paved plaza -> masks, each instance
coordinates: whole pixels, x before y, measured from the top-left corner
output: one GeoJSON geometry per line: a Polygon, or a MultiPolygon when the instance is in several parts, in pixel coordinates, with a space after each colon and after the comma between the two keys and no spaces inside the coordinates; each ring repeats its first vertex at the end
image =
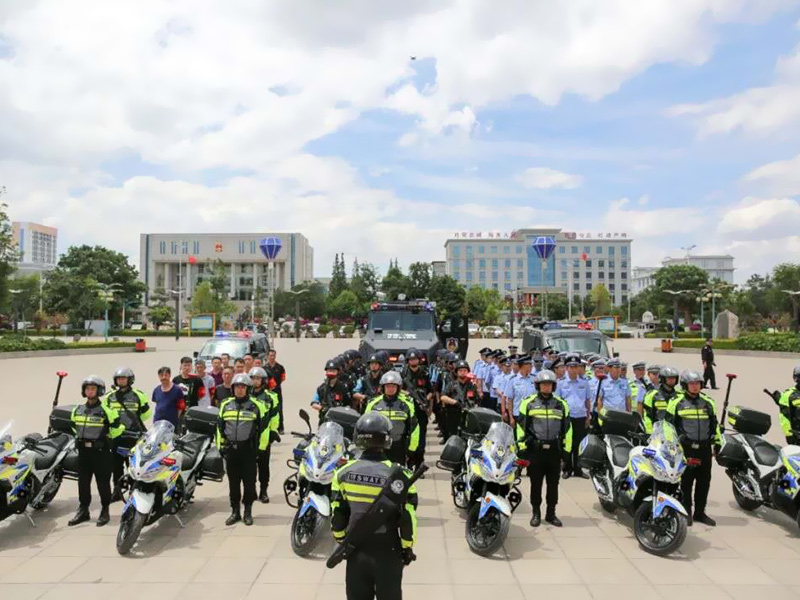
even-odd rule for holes
{"type": "MultiPolygon", "coordinates": [[[[420,498],[417,561],[404,571],[405,597],[413,600],[559,598],[668,598],[714,600],[723,598],[779,600],[800,595],[800,530],[791,519],[764,508],[749,516],[735,506],[728,477],[715,465],[709,510],[719,527],[693,526],[680,552],[667,560],[649,556],[637,547],[628,516],[603,514],[590,481],[572,479],[562,482],[558,513],[565,525],[561,530],[545,524],[536,531],[529,527],[528,481],[523,479],[524,500],[514,517],[508,540],[502,552],[489,560],[471,554],[464,539],[464,516],[452,505],[448,473],[433,468],[418,485],[420,498]]],[[[356,344],[355,340],[275,340],[279,359],[289,372],[284,390],[288,433],[272,454],[271,504],[254,506],[255,526],[223,526],[229,510],[226,483],[205,482],[192,506],[183,514],[185,530],[169,517],[144,530],[132,556],[119,558],[114,545],[121,503],[112,505],[112,524],[100,529],[92,522],[68,529],[67,522],[76,508],[77,485],[67,480],[48,510],[34,515],[36,528],[19,515],[0,523],[0,598],[18,600],[77,598],[84,600],[114,600],[190,598],[194,600],[237,600],[241,598],[282,598],[298,600],[344,598],[344,564],[329,572],[321,555],[330,552],[332,543],[315,559],[299,559],[290,551],[289,530],[293,510],[284,503],[280,485],[291,470],[285,464],[294,443],[288,430],[304,430],[296,410],[308,405],[314,389],[321,381],[324,359],[356,344]]],[[[167,364],[177,371],[179,358],[197,348],[198,340],[148,339],[159,351],[149,353],[0,360],[0,424],[13,418],[15,435],[46,430],[58,369],[70,372],[62,391],[62,404],[79,400],[80,379],[90,373],[99,373],[108,383],[115,367],[127,364],[137,373],[136,385],[149,394],[156,383],[156,368],[167,364]]],[[[711,393],[722,404],[726,372],[738,373],[731,400],[773,414],[772,441],[782,442],[775,405],[760,390],[789,386],[794,360],[717,356],[720,391],[711,393]]],[[[658,340],[623,340],[613,344],[624,359],[699,368],[699,355],[655,353],[658,340]]],[[[434,435],[430,435],[427,460],[432,466],[442,447],[434,435]]],[[[484,340],[475,340],[471,348],[470,363],[484,340]]],[[[506,340],[488,342],[490,346],[507,345],[506,340]]],[[[98,516],[96,494],[91,516],[98,516]]]]}

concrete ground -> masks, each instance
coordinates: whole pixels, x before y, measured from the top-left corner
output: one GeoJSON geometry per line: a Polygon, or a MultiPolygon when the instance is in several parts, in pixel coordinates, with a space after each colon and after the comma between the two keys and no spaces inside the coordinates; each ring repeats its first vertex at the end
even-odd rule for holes
{"type": "MultiPolygon", "coordinates": [[[[800,530],[791,519],[764,509],[748,515],[735,506],[727,476],[715,466],[709,513],[719,521],[717,529],[695,524],[679,554],[665,560],[642,553],[633,538],[628,517],[603,514],[589,481],[572,479],[562,482],[558,509],[565,526],[559,530],[546,525],[534,531],[528,525],[531,510],[525,501],[515,515],[507,544],[495,558],[487,559],[470,554],[465,540],[463,515],[451,505],[449,474],[434,469],[418,485],[420,496],[417,561],[404,572],[405,597],[414,599],[559,598],[679,597],[683,600],[766,597],[776,600],[800,595],[800,530]]],[[[299,559],[291,553],[288,534],[293,511],[282,501],[281,482],[291,472],[285,464],[293,442],[288,435],[273,453],[271,505],[255,505],[255,526],[223,526],[228,512],[227,485],[207,482],[183,517],[187,528],[181,530],[174,519],[166,519],[144,530],[134,554],[124,558],[116,556],[115,541],[120,504],[112,505],[112,525],[98,529],[93,522],[69,529],[66,525],[76,506],[76,483],[67,481],[49,509],[35,516],[35,529],[20,515],[0,523],[0,598],[57,600],[63,598],[130,600],[144,597],[236,600],[253,597],[305,599],[344,598],[344,565],[330,572],[322,559],[299,559]]],[[[176,372],[179,358],[196,348],[197,341],[159,338],[150,341],[160,349],[155,353],[0,360],[0,424],[13,418],[15,434],[46,430],[58,369],[70,372],[62,391],[62,403],[77,402],[81,377],[93,372],[109,379],[115,367],[126,364],[136,370],[137,386],[149,392],[156,383],[156,368],[168,364],[176,372]]],[[[320,382],[325,358],[355,345],[355,340],[278,340],[277,349],[288,374],[285,390],[287,430],[302,430],[297,410],[308,405],[313,390],[320,382]]],[[[727,357],[718,357],[720,386],[724,388],[724,372],[738,373],[731,400],[773,414],[772,441],[781,442],[775,406],[760,390],[790,385],[793,360],[727,357]]],[[[624,359],[673,364],[680,368],[699,367],[699,355],[664,355],[654,351],[658,340],[625,340],[614,343],[624,359]]],[[[433,464],[442,447],[430,436],[428,462],[433,464]]],[[[721,404],[725,390],[711,393],[721,404]]],[[[483,343],[472,343],[471,358],[483,343]]],[[[499,346],[509,342],[499,340],[486,345],[499,346]]],[[[527,499],[528,481],[523,482],[523,492],[527,499]]]]}

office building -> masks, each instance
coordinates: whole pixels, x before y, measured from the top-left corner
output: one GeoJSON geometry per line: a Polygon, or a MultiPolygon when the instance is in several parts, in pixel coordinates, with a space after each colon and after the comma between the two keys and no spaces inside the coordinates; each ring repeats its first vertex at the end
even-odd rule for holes
{"type": "Polygon", "coordinates": [[[478,286],[499,291],[501,295],[518,295],[521,301],[531,303],[533,295],[545,292],[571,292],[573,296],[586,297],[595,285],[603,284],[609,291],[614,305],[621,305],[627,302],[630,290],[631,256],[631,239],[624,233],[588,233],[568,232],[553,228],[531,228],[507,232],[458,232],[445,242],[446,258],[446,272],[465,287],[478,286]],[[552,237],[555,241],[555,249],[544,265],[532,246],[538,236],[552,237]]]}
{"type": "Polygon", "coordinates": [[[446,275],[447,271],[447,265],[446,261],[432,261],[431,266],[432,276],[442,276],[446,275]]]}
{"type": "Polygon", "coordinates": [[[17,273],[22,274],[40,273],[55,267],[57,263],[57,239],[58,229],[30,222],[12,222],[12,238],[19,255],[17,269],[17,273]]]}
{"type": "Polygon", "coordinates": [[[655,285],[655,273],[660,269],[657,267],[633,267],[632,284],[632,293],[635,295],[644,290],[654,285],[655,285]]]}
{"type": "MultiPolygon", "coordinates": [[[[693,265],[707,272],[710,281],[718,280],[733,285],[734,281],[734,257],[730,255],[690,255],[682,258],[665,257],[662,262],[662,267],[678,265],[693,265]]],[[[661,267],[635,267],[633,275],[633,295],[655,285],[655,274],[661,267]]]]}
{"type": "Polygon", "coordinates": [[[300,283],[313,279],[313,250],[305,236],[299,233],[201,234],[165,234],[140,234],[140,278],[147,286],[145,303],[149,306],[149,295],[158,289],[169,290],[189,290],[183,297],[190,302],[197,284],[209,278],[220,261],[228,282],[227,289],[229,296],[240,308],[250,304],[257,288],[267,289],[268,262],[259,246],[261,240],[270,237],[279,238],[282,243],[281,248],[274,260],[275,289],[287,290],[300,283]]]}

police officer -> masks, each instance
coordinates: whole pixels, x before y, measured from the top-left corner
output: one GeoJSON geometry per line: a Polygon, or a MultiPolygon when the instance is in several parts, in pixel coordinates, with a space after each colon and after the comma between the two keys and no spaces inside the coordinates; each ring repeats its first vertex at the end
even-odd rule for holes
{"type": "Polygon", "coordinates": [[[580,358],[576,355],[567,356],[566,363],[567,377],[558,381],[556,395],[566,401],[569,407],[570,421],[573,433],[572,450],[565,458],[564,465],[564,479],[574,476],[588,478],[588,474],[583,473],[578,464],[578,450],[581,442],[587,433],[590,417],[591,407],[590,386],[588,382],[579,376],[580,358]]]}
{"type": "Polygon", "coordinates": [[[383,373],[381,361],[377,354],[373,354],[369,357],[368,364],[368,369],[366,374],[359,378],[353,391],[352,396],[361,412],[366,407],[366,402],[380,394],[380,379],[383,373]]]}
{"type": "Polygon", "coordinates": [[[555,395],[557,380],[553,372],[544,370],[535,376],[536,393],[524,399],[520,408],[520,413],[516,428],[516,437],[520,453],[530,457],[531,463],[528,470],[528,474],[531,481],[531,493],[530,497],[533,513],[530,523],[531,527],[539,527],[541,520],[542,483],[546,479],[547,484],[545,521],[556,527],[561,527],[562,523],[556,515],[556,506],[558,502],[558,489],[561,467],[562,450],[569,454],[572,449],[572,429],[567,402],[555,395]]]}
{"type": "Polygon", "coordinates": [[[564,359],[560,357],[556,357],[551,363],[550,369],[554,372],[558,380],[561,381],[566,378],[566,364],[564,359]]]}
{"type": "Polygon", "coordinates": [[[668,406],[665,419],[675,426],[687,458],[699,459],[699,465],[688,467],[684,472],[681,479],[682,501],[689,515],[689,524],[695,521],[714,527],[717,523],[705,512],[710,485],[712,468],[712,453],[716,455],[722,441],[715,404],[713,399],[702,392],[703,376],[693,371],[685,371],[681,378],[683,391],[671,400],[668,406]],[[694,486],[694,512],[692,512],[692,490],[694,486]]]}
{"type": "Polygon", "coordinates": [[[311,404],[311,408],[319,412],[319,422],[322,423],[325,415],[330,408],[341,406],[352,406],[352,401],[350,391],[344,383],[339,379],[340,369],[339,365],[334,358],[326,362],[325,367],[325,373],[326,381],[318,387],[312,400],[311,404]]]}
{"type": "Polygon", "coordinates": [[[412,465],[420,465],[424,460],[428,422],[433,409],[434,394],[428,373],[420,364],[421,353],[417,350],[410,350],[406,355],[407,367],[403,381],[403,388],[414,402],[416,416],[419,427],[419,440],[418,447],[411,462],[412,465]]]}
{"type": "Polygon", "coordinates": [[[511,376],[510,358],[503,355],[498,359],[498,365],[500,372],[495,377],[493,383],[493,391],[498,403],[500,412],[504,421],[508,422],[509,416],[505,391],[508,380],[511,376]]]}
{"type": "Polygon", "coordinates": [[[76,447],[78,451],[78,480],[79,506],[75,515],[67,524],[71,527],[90,520],[89,508],[91,503],[91,482],[94,477],[101,503],[101,512],[97,522],[98,527],[106,525],[110,521],[109,508],[112,498],[111,490],[112,462],[111,446],[113,440],[123,433],[124,427],[116,410],[108,406],[100,400],[105,393],[105,382],[96,375],[90,375],[82,381],[81,392],[86,402],[75,407],[71,414],[71,420],[76,439],[76,447]]]}
{"type": "Polygon", "coordinates": [[[226,526],[230,526],[242,520],[247,527],[253,525],[252,506],[256,498],[257,455],[262,433],[269,426],[268,411],[262,403],[251,396],[252,382],[248,374],[236,374],[232,382],[234,396],[223,401],[220,407],[217,428],[217,446],[222,452],[225,459],[229,485],[229,495],[232,511],[226,522],[226,526]],[[244,507],[244,515],[243,519],[239,508],[243,501],[244,507]]]}
{"type": "Polygon", "coordinates": [[[500,366],[500,362],[505,356],[504,352],[499,349],[493,352],[492,357],[493,362],[486,381],[486,386],[489,399],[488,400],[486,406],[487,407],[498,412],[502,412],[499,406],[499,398],[496,389],[495,380],[502,374],[502,370],[500,366]]]}
{"type": "Polygon", "coordinates": [[[474,376],[476,385],[480,389],[479,385],[483,370],[486,364],[486,356],[491,352],[491,348],[485,347],[479,351],[479,358],[475,362],[472,368],[472,372],[474,376]]]}
{"type": "Polygon", "coordinates": [[[647,434],[652,433],[653,424],[657,421],[664,419],[670,402],[676,396],[677,392],[675,388],[678,382],[678,370],[672,367],[666,366],[661,368],[660,375],[659,387],[648,392],[647,393],[642,404],[642,411],[643,423],[647,434]]]}
{"type": "Polygon", "coordinates": [[[401,391],[402,381],[400,374],[395,371],[389,371],[383,375],[380,381],[382,393],[367,404],[365,414],[372,412],[381,413],[389,419],[392,425],[391,437],[392,443],[388,453],[389,458],[394,462],[405,465],[407,459],[414,455],[419,446],[420,431],[416,415],[414,403],[410,397],[401,391]]]}
{"type": "Polygon", "coordinates": [[[456,370],[455,377],[448,380],[447,386],[439,399],[443,406],[447,431],[445,437],[446,439],[453,435],[457,435],[461,420],[462,411],[479,405],[480,394],[474,383],[469,377],[470,369],[466,360],[460,360],[455,364],[456,370]]]}
{"type": "Polygon", "coordinates": [[[511,393],[511,422],[512,428],[519,418],[521,405],[524,399],[535,393],[535,386],[534,377],[531,373],[532,367],[532,359],[527,355],[516,360],[519,366],[519,372],[517,376],[513,381],[511,393]]]}
{"type": "Polygon", "coordinates": [[[796,365],[793,370],[793,378],[795,382],[795,386],[787,389],[776,399],[779,406],[779,420],[784,434],[786,438],[787,444],[798,444],[800,439],[800,365],[796,365]]]}
{"type": "MultiPolygon", "coordinates": [[[[147,396],[144,392],[133,387],[135,376],[133,371],[128,367],[120,367],[114,372],[113,381],[115,388],[103,397],[102,402],[110,408],[116,410],[125,429],[125,434],[115,439],[113,451],[117,448],[132,448],[138,439],[146,430],[145,421],[150,419],[152,412],[147,396]]],[[[126,458],[119,453],[112,451],[113,487],[112,502],[122,500],[121,481],[124,474],[126,458]]]]}
{"type": "Polygon", "coordinates": [[[647,367],[647,375],[649,387],[649,390],[656,389],[660,384],[660,376],[661,366],[659,365],[652,364],[647,367]]]}
{"type": "Polygon", "coordinates": [[[497,356],[496,352],[492,350],[486,354],[484,359],[485,363],[482,369],[480,380],[479,390],[482,394],[481,407],[497,410],[496,405],[492,405],[496,402],[491,398],[490,391],[493,380],[498,370],[496,363],[497,356]]]}
{"type": "Polygon", "coordinates": [[[279,434],[284,434],[284,428],[283,401],[282,386],[286,379],[286,372],[285,367],[276,361],[276,350],[273,348],[269,350],[267,362],[264,367],[268,377],[266,387],[272,391],[277,395],[279,404],[278,415],[279,413],[279,434]]]}
{"type": "Polygon", "coordinates": [[[597,402],[597,412],[600,413],[603,408],[620,411],[631,412],[631,391],[627,380],[621,377],[620,362],[616,359],[610,359],[607,364],[609,373],[607,377],[603,379],[600,385],[600,391],[597,402]]]}
{"type": "MultiPolygon", "coordinates": [[[[406,502],[364,546],[359,547],[347,558],[346,581],[346,595],[349,600],[400,600],[402,596],[402,581],[403,567],[414,560],[413,546],[416,540],[416,511],[418,500],[416,488],[412,485],[409,490],[406,502]]],[[[360,458],[349,462],[335,473],[332,484],[331,519],[332,533],[337,542],[342,542],[349,531],[365,514],[396,466],[384,454],[392,446],[392,424],[382,413],[370,412],[360,417],[355,426],[355,444],[364,451],[360,458]]]]}
{"type": "Polygon", "coordinates": [[[268,426],[263,430],[259,442],[257,461],[257,466],[259,486],[259,499],[261,503],[269,503],[268,488],[270,477],[270,460],[272,443],[280,440],[279,430],[280,422],[280,400],[277,393],[267,388],[268,374],[263,367],[253,367],[249,373],[252,384],[251,396],[263,404],[267,412],[268,426]]]}

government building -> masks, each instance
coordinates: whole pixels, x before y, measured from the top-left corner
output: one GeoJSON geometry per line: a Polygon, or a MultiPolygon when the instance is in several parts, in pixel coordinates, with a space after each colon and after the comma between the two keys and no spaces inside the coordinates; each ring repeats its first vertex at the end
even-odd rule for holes
{"type": "Polygon", "coordinates": [[[621,232],[567,232],[560,229],[544,228],[540,229],[522,229],[509,232],[456,232],[445,242],[446,260],[446,273],[465,287],[478,286],[499,291],[502,296],[517,295],[522,302],[531,303],[534,295],[546,292],[572,293],[573,297],[588,295],[594,286],[602,284],[607,288],[615,305],[626,305],[630,292],[631,254],[631,238],[621,232]],[[533,243],[540,236],[552,237],[555,241],[555,248],[548,260],[543,262],[534,250],[533,243]]]}
{"type": "Polygon", "coordinates": [[[167,234],[140,234],[140,278],[147,286],[145,305],[149,305],[150,295],[157,289],[181,291],[189,302],[197,285],[210,277],[217,261],[222,261],[222,267],[229,282],[227,288],[230,298],[240,307],[249,306],[257,288],[267,289],[268,262],[259,246],[262,239],[272,237],[278,238],[282,241],[280,250],[274,259],[275,289],[288,290],[297,284],[313,280],[313,250],[306,237],[299,233],[263,233],[242,234],[167,234]]]}

